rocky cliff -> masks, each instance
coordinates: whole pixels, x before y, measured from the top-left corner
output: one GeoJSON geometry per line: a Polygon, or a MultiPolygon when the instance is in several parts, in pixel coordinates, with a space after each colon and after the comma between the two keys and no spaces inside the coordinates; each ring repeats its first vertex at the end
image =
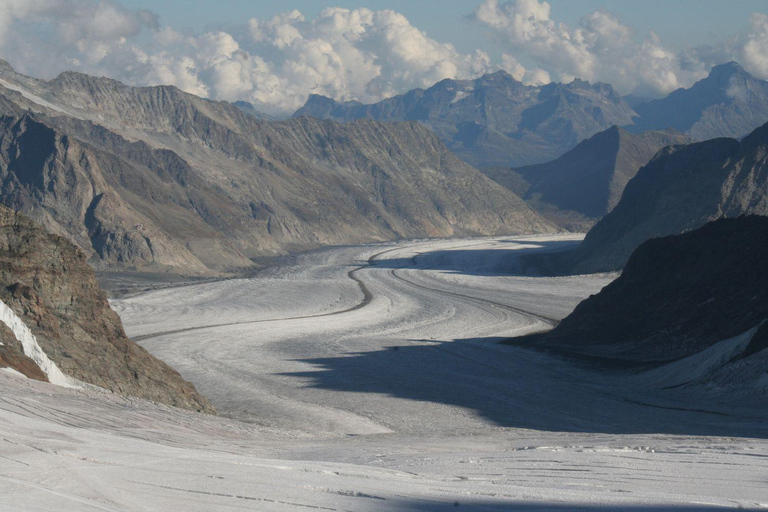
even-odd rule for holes
{"type": "Polygon", "coordinates": [[[249,267],[255,258],[332,244],[360,243],[399,238],[551,232],[557,228],[533,212],[522,200],[455,157],[431,131],[417,123],[379,123],[366,120],[345,124],[307,118],[278,122],[261,120],[228,103],[204,100],[171,87],[131,88],[113,80],[68,72],[48,82],[20,76],[7,67],[0,69],[0,112],[6,115],[0,122],[0,201],[31,216],[51,230],[72,239],[97,265],[107,268],[170,269],[178,272],[201,273],[249,267]]]}
{"type": "Polygon", "coordinates": [[[732,219],[720,219],[688,233],[647,240],[634,251],[621,276],[598,293],[585,300],[551,332],[527,337],[527,343],[605,359],[635,363],[654,363],[667,362],[702,352],[720,342],[750,333],[742,346],[719,364],[750,356],[768,348],[768,221],[766,217],[749,216],[732,219]]]}
{"type": "MultiPolygon", "coordinates": [[[[14,312],[30,330],[45,353],[65,375],[121,394],[143,398],[174,406],[210,413],[215,412],[207,399],[199,395],[191,384],[182,379],[178,373],[126,337],[119,316],[110,308],[104,293],[99,287],[92,270],[79,250],[66,239],[49,233],[22,215],[0,205],[0,300],[14,312]]],[[[8,329],[0,328],[3,344],[0,348],[0,365],[7,365],[32,378],[45,379],[20,347],[19,341],[8,329]]]]}
{"type": "Polygon", "coordinates": [[[689,137],[673,131],[649,131],[638,134],[633,134],[620,127],[614,126],[581,142],[574,148],[552,162],[516,168],[491,168],[482,170],[486,175],[523,197],[527,203],[544,216],[567,229],[578,231],[586,231],[597,221],[611,211],[618,202],[628,181],[664,146],[689,143],[689,137]]]}
{"type": "Polygon", "coordinates": [[[670,146],[659,152],[628,184],[617,206],[591,229],[573,256],[570,265],[573,272],[581,273],[622,269],[633,250],[650,238],[681,233],[701,226],[709,221],[723,217],[735,217],[745,214],[768,215],[768,124],[757,129],[740,142],[733,139],[716,139],[684,146],[670,146]]]}

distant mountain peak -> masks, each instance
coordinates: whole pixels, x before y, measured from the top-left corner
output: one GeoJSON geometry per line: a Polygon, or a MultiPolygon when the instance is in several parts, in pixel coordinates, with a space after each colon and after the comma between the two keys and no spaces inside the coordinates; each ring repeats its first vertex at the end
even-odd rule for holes
{"type": "Polygon", "coordinates": [[[734,61],[730,61],[725,63],[713,66],[710,71],[709,76],[725,74],[733,74],[738,73],[749,74],[738,62],[734,61]]]}
{"type": "Polygon", "coordinates": [[[491,80],[496,80],[500,79],[505,80],[511,80],[516,82],[520,81],[516,79],[513,76],[503,69],[500,69],[494,72],[484,74],[480,79],[491,80]]]}
{"type": "Polygon", "coordinates": [[[2,59],[0,59],[0,71],[9,72],[15,72],[14,68],[6,61],[2,59]]]}
{"type": "Polygon", "coordinates": [[[768,82],[757,79],[736,62],[732,61],[712,67],[708,76],[700,80],[689,88],[678,89],[666,97],[650,101],[636,106],[635,111],[640,115],[636,123],[639,130],[671,127],[688,134],[695,140],[704,140],[720,137],[728,137],[739,138],[768,121],[768,82]]]}

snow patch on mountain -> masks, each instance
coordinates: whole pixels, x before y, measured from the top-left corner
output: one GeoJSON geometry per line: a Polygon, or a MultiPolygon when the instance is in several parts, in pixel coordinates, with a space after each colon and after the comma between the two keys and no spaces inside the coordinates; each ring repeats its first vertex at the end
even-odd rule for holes
{"type": "Polygon", "coordinates": [[[69,377],[62,373],[60,369],[48,357],[38,343],[35,337],[25,323],[4,303],[0,300],[0,320],[8,326],[22,345],[24,354],[34,361],[37,365],[46,375],[50,383],[60,386],[75,388],[79,387],[75,379],[69,377]]]}
{"type": "Polygon", "coordinates": [[[75,114],[71,111],[54,104],[40,97],[17,85],[0,78],[0,85],[10,90],[18,92],[27,100],[41,106],[69,116],[75,117],[80,119],[84,119],[83,116],[75,114]]]}

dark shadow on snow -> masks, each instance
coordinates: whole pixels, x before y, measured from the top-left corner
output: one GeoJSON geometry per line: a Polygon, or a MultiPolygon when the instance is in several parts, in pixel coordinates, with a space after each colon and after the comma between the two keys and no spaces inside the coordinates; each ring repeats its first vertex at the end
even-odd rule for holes
{"type": "MultiPolygon", "coordinates": [[[[630,504],[604,505],[553,504],[530,502],[489,501],[485,502],[464,502],[459,501],[451,503],[415,503],[403,502],[401,510],[413,512],[442,512],[447,511],[476,512],[494,512],[503,511],[526,512],[647,512],[711,512],[732,509],[732,507],[721,507],[713,505],[638,505],[634,506],[630,504]]],[[[761,510],[757,508],[740,508],[740,510],[761,510]]]]}
{"type": "MultiPolygon", "coordinates": [[[[620,382],[614,375],[622,369],[604,370],[582,368],[589,362],[563,358],[559,355],[519,346],[499,346],[502,338],[431,340],[409,340],[410,344],[367,352],[343,354],[333,357],[300,360],[315,367],[315,371],[290,373],[286,375],[305,380],[308,386],[352,393],[382,394],[400,398],[458,407],[472,411],[498,426],[554,431],[624,434],[660,434],[739,436],[768,438],[768,423],[762,419],[733,417],[716,410],[709,411],[705,405],[689,403],[684,407],[661,406],[648,402],[628,388],[610,388],[599,384],[608,371],[615,372],[611,382],[620,382]]],[[[542,251],[557,252],[577,247],[577,241],[522,242],[512,241],[511,244],[532,244],[538,248],[511,250],[463,249],[431,252],[408,259],[376,259],[370,262],[376,268],[439,270],[477,275],[509,275],[520,269],[520,255],[542,251]]]]}
{"type": "Polygon", "coordinates": [[[768,424],[763,419],[731,417],[718,411],[709,411],[700,404],[688,404],[684,407],[662,407],[639,398],[628,389],[598,386],[602,373],[592,373],[554,355],[529,349],[509,346],[499,350],[498,338],[444,341],[410,340],[413,345],[399,346],[368,352],[344,354],[333,357],[300,360],[315,367],[315,371],[289,373],[284,375],[304,379],[310,387],[353,393],[382,394],[405,399],[449,405],[471,410],[498,426],[553,431],[622,434],[647,434],[652,433],[711,436],[768,437],[768,424]]]}
{"type": "Polygon", "coordinates": [[[509,246],[496,249],[474,249],[470,247],[462,249],[432,251],[409,258],[378,258],[370,262],[374,267],[395,269],[408,268],[431,270],[438,270],[446,272],[488,276],[501,275],[528,275],[533,276],[540,275],[538,268],[526,257],[532,254],[554,254],[567,253],[574,250],[581,242],[568,240],[556,241],[528,242],[522,241],[500,240],[509,246]],[[528,245],[537,247],[514,249],[514,245],[528,245]]]}

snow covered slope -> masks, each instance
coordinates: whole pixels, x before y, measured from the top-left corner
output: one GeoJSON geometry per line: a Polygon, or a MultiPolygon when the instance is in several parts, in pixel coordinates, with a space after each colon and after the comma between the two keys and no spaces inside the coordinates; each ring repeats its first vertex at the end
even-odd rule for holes
{"type": "Polygon", "coordinates": [[[724,507],[768,507],[768,409],[765,396],[713,404],[706,388],[662,390],[648,377],[591,371],[547,354],[496,343],[501,337],[542,328],[570,313],[574,305],[612,280],[613,275],[554,278],[521,277],[503,274],[517,265],[516,253],[563,249],[579,242],[577,237],[430,240],[335,248],[310,253],[255,278],[162,290],[113,302],[131,334],[145,337],[140,342],[169,361],[211,398],[219,411],[231,417],[210,417],[87,390],[66,390],[0,374],[0,510],[81,510],[288,511],[319,510],[368,512],[467,510],[681,510],[709,511],[724,507]]]}

